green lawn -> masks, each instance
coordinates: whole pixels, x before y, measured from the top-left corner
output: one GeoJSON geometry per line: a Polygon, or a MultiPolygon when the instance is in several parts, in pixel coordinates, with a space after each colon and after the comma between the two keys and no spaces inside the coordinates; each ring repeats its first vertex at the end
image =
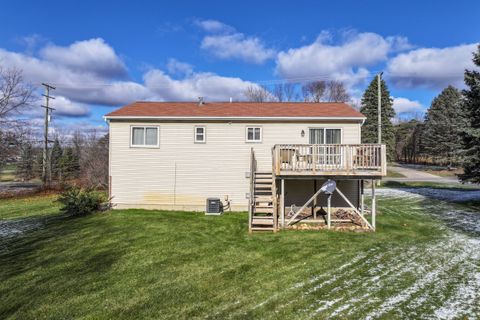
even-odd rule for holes
{"type": "Polygon", "coordinates": [[[390,170],[388,170],[387,173],[387,177],[390,178],[403,178],[406,176],[398,172],[390,170]]]}
{"type": "MultiPolygon", "coordinates": [[[[480,265],[465,239],[471,239],[469,235],[454,234],[443,221],[427,213],[437,201],[421,199],[407,201],[396,197],[380,197],[377,233],[313,231],[290,231],[248,235],[247,230],[247,213],[231,213],[218,217],[207,217],[199,213],[134,210],[111,211],[81,218],[55,217],[58,209],[53,196],[0,201],[1,220],[18,221],[30,214],[44,226],[12,238],[5,238],[0,245],[0,318],[23,319],[67,319],[76,318],[93,319],[192,318],[267,318],[362,318],[368,315],[387,319],[398,318],[416,318],[420,315],[434,315],[435,310],[448,304],[480,265]]],[[[463,311],[480,316],[478,304],[471,309],[463,311]]],[[[459,204],[447,204],[458,209],[463,207],[459,204]]]]}
{"type": "Polygon", "coordinates": [[[53,194],[49,195],[45,195],[31,196],[18,198],[0,199],[0,219],[10,219],[43,216],[58,214],[60,206],[59,203],[55,202],[57,196],[53,194]]]}

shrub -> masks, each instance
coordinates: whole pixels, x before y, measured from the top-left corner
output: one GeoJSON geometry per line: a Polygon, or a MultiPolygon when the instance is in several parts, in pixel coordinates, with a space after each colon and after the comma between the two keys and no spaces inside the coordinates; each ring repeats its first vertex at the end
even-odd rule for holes
{"type": "Polygon", "coordinates": [[[63,204],[62,208],[60,209],[63,213],[75,216],[82,216],[90,214],[95,212],[101,209],[102,203],[105,202],[105,196],[100,192],[89,189],[84,189],[76,187],[70,187],[61,193],[58,199],[59,202],[63,204]]]}

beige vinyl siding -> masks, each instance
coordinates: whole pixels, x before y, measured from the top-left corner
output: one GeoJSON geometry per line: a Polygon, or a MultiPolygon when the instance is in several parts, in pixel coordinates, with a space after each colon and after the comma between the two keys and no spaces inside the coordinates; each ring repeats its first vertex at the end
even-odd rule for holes
{"type": "Polygon", "coordinates": [[[249,190],[249,179],[245,176],[249,169],[250,148],[254,148],[258,164],[258,171],[272,171],[271,150],[274,144],[293,143],[309,143],[309,127],[342,128],[342,143],[349,144],[360,143],[360,123],[295,123],[187,122],[130,122],[110,121],[110,168],[112,200],[117,207],[137,207],[185,210],[203,210],[207,197],[218,197],[223,200],[227,195],[234,210],[246,210],[248,201],[245,197],[249,190]],[[138,125],[159,126],[159,148],[130,147],[131,136],[130,128],[138,125]],[[262,143],[246,143],[245,132],[247,126],[262,126],[262,143]],[[206,143],[194,143],[194,126],[206,126],[206,143]],[[306,134],[301,137],[302,129],[306,134]]]}

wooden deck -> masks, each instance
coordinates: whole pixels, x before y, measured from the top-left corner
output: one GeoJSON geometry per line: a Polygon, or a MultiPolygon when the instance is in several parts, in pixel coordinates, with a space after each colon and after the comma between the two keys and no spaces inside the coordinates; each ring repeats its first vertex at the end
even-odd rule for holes
{"type": "Polygon", "coordinates": [[[280,144],[274,146],[272,153],[273,171],[277,177],[295,177],[322,176],[362,178],[376,179],[387,175],[386,149],[385,145],[373,144],[331,144],[325,145],[303,144],[280,144]]]}

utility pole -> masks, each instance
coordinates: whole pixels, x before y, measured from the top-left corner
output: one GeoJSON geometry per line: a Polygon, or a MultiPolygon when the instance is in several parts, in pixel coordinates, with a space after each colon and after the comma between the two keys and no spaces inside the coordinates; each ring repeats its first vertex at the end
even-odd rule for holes
{"type": "Polygon", "coordinates": [[[384,72],[382,72],[377,75],[377,79],[378,97],[378,144],[381,144],[382,139],[381,134],[382,127],[381,108],[381,77],[383,73],[384,72]]]}
{"type": "MultiPolygon", "coordinates": [[[[384,72],[380,72],[377,76],[377,85],[378,93],[377,91],[378,97],[378,130],[377,128],[378,134],[378,144],[381,144],[382,140],[381,134],[382,126],[381,107],[381,77],[383,73],[384,72]]],[[[377,180],[377,185],[380,186],[381,180],[377,180]]],[[[372,219],[374,219],[375,215],[374,213],[372,214],[372,219]]],[[[375,221],[376,220],[371,220],[374,225],[375,221]]],[[[371,212],[375,212],[374,211],[374,209],[372,209],[373,211],[371,212]]]]}
{"type": "Polygon", "coordinates": [[[48,148],[48,135],[49,115],[51,111],[56,109],[49,107],[49,99],[56,99],[49,94],[51,89],[55,90],[56,88],[52,86],[45,83],[41,84],[45,87],[45,92],[43,95],[45,98],[45,105],[41,105],[45,109],[44,136],[44,141],[42,169],[42,176],[43,186],[45,187],[49,181],[47,170],[48,148]]]}

